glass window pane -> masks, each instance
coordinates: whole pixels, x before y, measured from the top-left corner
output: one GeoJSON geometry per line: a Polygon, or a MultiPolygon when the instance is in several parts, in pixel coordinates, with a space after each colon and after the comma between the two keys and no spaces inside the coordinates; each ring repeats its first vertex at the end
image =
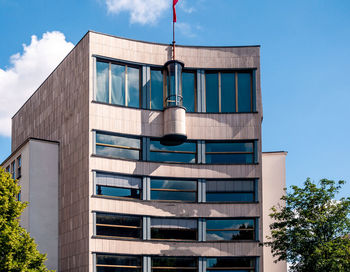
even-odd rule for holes
{"type": "Polygon", "coordinates": [[[139,160],[140,158],[140,151],[138,150],[134,150],[119,148],[109,147],[96,145],[96,154],[99,155],[108,157],[121,158],[129,159],[134,160],[139,160]]]}
{"type": "Polygon", "coordinates": [[[196,143],[194,142],[186,142],[179,145],[174,146],[170,146],[162,145],[159,140],[151,140],[150,145],[150,150],[153,151],[159,150],[170,151],[181,151],[196,152],[196,143]]]}
{"type": "Polygon", "coordinates": [[[250,152],[249,154],[206,154],[206,163],[209,164],[249,164],[253,163],[253,156],[250,152]]]}
{"type": "Polygon", "coordinates": [[[125,66],[123,65],[111,64],[111,102],[112,104],[121,105],[125,105],[125,66]]]}
{"type": "Polygon", "coordinates": [[[242,229],[253,228],[254,226],[254,220],[252,219],[217,219],[219,220],[213,219],[215,220],[208,219],[207,222],[207,230],[214,229],[242,229]]]}
{"type": "Polygon", "coordinates": [[[251,74],[249,73],[238,73],[238,111],[241,112],[250,112],[252,111],[251,106],[251,74]]]}
{"type": "Polygon", "coordinates": [[[97,254],[96,257],[96,263],[99,264],[104,265],[102,264],[109,265],[115,265],[134,266],[141,266],[141,257],[137,256],[123,256],[111,255],[107,255],[97,254]]]}
{"type": "Polygon", "coordinates": [[[254,180],[207,180],[206,183],[206,188],[207,192],[229,192],[240,191],[238,192],[245,191],[254,191],[254,180]]]}
{"type": "Polygon", "coordinates": [[[254,194],[252,193],[210,193],[207,192],[206,197],[206,202],[253,202],[254,200],[254,194]]]}
{"type": "Polygon", "coordinates": [[[251,142],[227,142],[215,143],[207,142],[206,145],[206,152],[253,152],[253,143],[251,142]]]}
{"type": "Polygon", "coordinates": [[[186,109],[187,112],[194,112],[195,110],[195,90],[196,92],[195,85],[195,73],[191,72],[183,72],[182,75],[182,83],[183,101],[183,105],[186,109]]]}
{"type": "Polygon", "coordinates": [[[154,200],[165,200],[182,201],[195,202],[196,200],[196,192],[184,192],[164,191],[158,191],[152,190],[151,193],[151,199],[154,200]]]}
{"type": "Polygon", "coordinates": [[[189,219],[184,219],[152,218],[151,221],[151,238],[154,239],[189,240],[197,240],[197,220],[189,219]]]}
{"type": "Polygon", "coordinates": [[[97,172],[96,175],[96,184],[99,185],[113,186],[116,187],[133,188],[137,189],[141,188],[141,178],[133,176],[125,176],[107,173],[103,173],[97,172]]]}
{"type": "Polygon", "coordinates": [[[110,63],[97,61],[96,64],[96,101],[102,102],[109,103],[109,64],[110,63]]]}
{"type": "Polygon", "coordinates": [[[112,227],[106,226],[96,226],[96,235],[105,236],[110,236],[128,238],[141,238],[141,229],[130,228],[118,227],[110,226],[112,227]]]}
{"type": "Polygon", "coordinates": [[[190,190],[194,191],[197,190],[197,181],[185,180],[171,180],[155,179],[151,179],[151,189],[169,189],[186,190],[190,190]]]}
{"type": "MultiPolygon", "coordinates": [[[[162,269],[160,270],[159,268],[170,267],[174,268],[179,267],[186,267],[187,269],[183,271],[192,271],[190,268],[197,268],[197,258],[183,257],[152,257],[152,271],[156,271],[153,269],[159,269],[158,271],[167,271],[162,269]]],[[[181,269],[176,269],[176,271],[182,271],[181,269]]],[[[171,271],[175,271],[173,268],[171,271]]]]}
{"type": "Polygon", "coordinates": [[[128,137],[119,136],[106,134],[101,133],[97,132],[96,135],[96,143],[99,143],[113,145],[128,147],[137,148],[139,149],[140,147],[140,139],[128,137]]]}
{"type": "Polygon", "coordinates": [[[218,86],[218,74],[216,73],[207,73],[206,75],[205,73],[206,87],[206,112],[213,112],[211,113],[219,112],[219,105],[218,86]]]}
{"type": "Polygon", "coordinates": [[[151,109],[160,110],[164,109],[163,108],[163,75],[161,70],[151,70],[151,109]]]}
{"type": "Polygon", "coordinates": [[[96,191],[97,195],[101,195],[119,197],[124,197],[129,198],[140,199],[141,195],[141,190],[130,188],[122,188],[106,186],[101,185],[97,185],[96,187],[96,191]]]}
{"type": "Polygon", "coordinates": [[[140,75],[139,68],[127,67],[127,74],[128,90],[127,105],[131,107],[139,107],[140,97],[140,75]]]}
{"type": "Polygon", "coordinates": [[[140,217],[136,216],[130,216],[114,214],[98,213],[96,213],[96,223],[101,224],[119,225],[140,227],[141,225],[141,221],[140,217]]]}
{"type": "Polygon", "coordinates": [[[254,238],[254,232],[253,230],[249,230],[229,231],[211,231],[207,230],[206,236],[206,240],[208,241],[235,240],[253,240],[254,238]]]}
{"type": "Polygon", "coordinates": [[[255,258],[241,258],[237,257],[231,258],[224,257],[222,258],[207,258],[206,267],[207,265],[207,271],[212,271],[216,270],[225,271],[245,271],[249,272],[254,271],[255,263],[255,258]],[[223,270],[219,268],[234,268],[234,270],[223,270]],[[214,270],[210,270],[211,267],[214,270]]]}
{"type": "Polygon", "coordinates": [[[194,154],[175,153],[157,152],[151,152],[150,155],[150,161],[163,162],[172,162],[191,163],[195,163],[196,161],[196,155],[194,154]]]}
{"type": "Polygon", "coordinates": [[[233,73],[221,73],[221,112],[235,112],[236,110],[236,101],[235,88],[235,74],[233,73]]]}

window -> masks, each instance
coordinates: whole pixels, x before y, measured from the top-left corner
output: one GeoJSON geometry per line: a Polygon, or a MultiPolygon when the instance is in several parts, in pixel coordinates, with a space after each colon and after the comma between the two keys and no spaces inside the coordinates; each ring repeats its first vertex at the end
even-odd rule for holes
{"type": "Polygon", "coordinates": [[[98,60],[96,62],[96,101],[131,107],[139,107],[140,103],[140,68],[136,66],[131,65],[114,63],[106,61],[98,60]]]}
{"type": "Polygon", "coordinates": [[[9,173],[10,173],[10,165],[7,166],[5,171],[9,173]]]}
{"type": "Polygon", "coordinates": [[[161,144],[159,140],[155,139],[151,139],[150,144],[150,161],[165,162],[169,162],[192,163],[196,163],[196,142],[186,142],[180,145],[174,146],[166,146],[161,144]]]}
{"type": "Polygon", "coordinates": [[[255,272],[255,258],[230,257],[223,257],[219,258],[207,258],[206,265],[206,271],[211,272],[217,271],[234,272],[255,272]]]}
{"type": "Polygon", "coordinates": [[[170,271],[185,272],[191,272],[198,271],[198,262],[197,258],[189,257],[152,257],[152,272],[166,272],[170,271]]]}
{"type": "Polygon", "coordinates": [[[150,109],[161,110],[163,110],[163,103],[164,105],[163,98],[163,74],[162,70],[151,69],[151,74],[150,95],[151,99],[150,104],[150,109]]]}
{"type": "Polygon", "coordinates": [[[96,264],[97,272],[141,272],[142,270],[142,260],[141,256],[124,256],[112,255],[96,254],[96,264]]]}
{"type": "Polygon", "coordinates": [[[206,180],[206,202],[255,202],[255,180],[206,180]]]}
{"type": "Polygon", "coordinates": [[[183,71],[182,76],[182,89],[183,101],[183,105],[186,109],[187,112],[195,112],[196,110],[196,73],[191,71],[183,71]]]}
{"type": "Polygon", "coordinates": [[[138,239],[142,238],[142,227],[141,218],[142,217],[111,214],[103,213],[96,213],[96,236],[108,236],[124,238],[134,238],[138,239]]]}
{"type": "Polygon", "coordinates": [[[198,240],[197,233],[197,219],[181,219],[173,218],[175,219],[163,218],[151,218],[151,239],[177,240],[198,240]]]}
{"type": "Polygon", "coordinates": [[[197,180],[184,180],[162,179],[151,179],[151,200],[162,200],[191,202],[195,202],[197,198],[197,180]]]}
{"type": "Polygon", "coordinates": [[[206,112],[216,113],[217,112],[229,113],[236,112],[253,112],[253,99],[252,74],[250,71],[244,72],[233,72],[228,71],[222,72],[217,72],[207,71],[205,75],[206,93],[206,112]]]}
{"type": "Polygon", "coordinates": [[[20,155],[17,159],[17,177],[20,178],[21,176],[21,157],[20,155]]]}
{"type": "Polygon", "coordinates": [[[142,194],[142,182],[141,178],[128,176],[124,176],[109,174],[100,173],[96,173],[96,194],[99,195],[115,197],[119,197],[136,199],[140,199],[142,194]]]}
{"type": "Polygon", "coordinates": [[[255,240],[254,233],[254,219],[206,219],[206,241],[219,241],[224,240],[228,241],[233,240],[255,240]]]}
{"type": "Polygon", "coordinates": [[[206,142],[206,163],[211,164],[228,164],[230,163],[235,164],[252,164],[254,161],[254,141],[246,142],[220,142],[206,142]]]}
{"type": "Polygon", "coordinates": [[[11,164],[11,173],[12,179],[14,179],[15,181],[16,177],[16,164],[14,160],[11,164]]]}
{"type": "Polygon", "coordinates": [[[141,140],[137,137],[123,136],[119,136],[100,132],[96,132],[96,154],[99,155],[108,157],[121,158],[136,160],[140,160],[141,148],[141,140]]]}

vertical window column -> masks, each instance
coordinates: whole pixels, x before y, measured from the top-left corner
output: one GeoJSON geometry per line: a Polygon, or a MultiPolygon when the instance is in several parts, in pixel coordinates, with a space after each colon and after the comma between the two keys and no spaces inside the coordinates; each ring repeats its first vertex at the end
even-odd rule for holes
{"type": "Polygon", "coordinates": [[[205,112],[205,74],[204,70],[197,70],[197,112],[205,112]]]}
{"type": "Polygon", "coordinates": [[[143,109],[147,109],[149,107],[150,103],[150,67],[148,66],[142,66],[142,84],[141,105],[143,109]]]}

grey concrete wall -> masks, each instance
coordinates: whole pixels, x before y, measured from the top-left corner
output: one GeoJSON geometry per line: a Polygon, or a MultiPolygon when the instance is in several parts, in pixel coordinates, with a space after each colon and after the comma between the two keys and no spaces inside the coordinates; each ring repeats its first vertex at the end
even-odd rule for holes
{"type": "Polygon", "coordinates": [[[29,196],[29,204],[27,209],[29,214],[29,223],[28,230],[38,245],[38,250],[43,253],[46,253],[48,258],[46,262],[48,269],[58,269],[58,186],[59,146],[57,144],[32,140],[29,143],[29,196]]]}
{"type": "MultiPolygon", "coordinates": [[[[262,157],[263,193],[263,223],[264,221],[263,229],[263,233],[264,241],[267,241],[266,236],[270,236],[270,232],[269,225],[274,221],[269,217],[271,206],[284,205],[284,203],[279,199],[284,195],[284,190],[283,190],[286,186],[286,152],[274,152],[270,153],[263,153],[262,157]]],[[[287,272],[287,266],[286,262],[282,262],[274,263],[275,257],[274,259],[272,255],[269,247],[264,247],[264,271],[269,272],[287,272]]]]}

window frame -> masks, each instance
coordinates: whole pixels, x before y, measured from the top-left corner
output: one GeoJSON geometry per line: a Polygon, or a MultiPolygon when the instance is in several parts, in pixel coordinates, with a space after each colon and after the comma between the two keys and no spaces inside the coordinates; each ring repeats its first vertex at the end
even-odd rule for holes
{"type": "Polygon", "coordinates": [[[182,269],[190,271],[198,271],[199,265],[199,261],[198,257],[194,256],[188,256],[184,257],[178,256],[152,256],[151,259],[151,270],[152,272],[155,270],[171,270],[176,271],[182,269]],[[191,267],[185,266],[187,267],[173,266],[153,266],[153,260],[155,259],[180,259],[178,260],[185,259],[191,259],[195,261],[196,265],[195,267],[191,267]]]}
{"type": "Polygon", "coordinates": [[[151,147],[152,141],[156,141],[160,143],[162,146],[166,146],[162,144],[161,143],[161,138],[151,137],[149,137],[149,149],[148,147],[149,155],[149,162],[157,162],[181,164],[198,164],[198,152],[197,141],[195,140],[188,140],[184,143],[193,143],[195,146],[195,151],[191,151],[165,150],[152,150],[151,147]],[[191,162],[168,161],[163,161],[151,160],[151,153],[159,153],[178,154],[192,154],[196,155],[194,157],[195,161],[193,163],[191,162]]]}
{"type": "Polygon", "coordinates": [[[134,135],[116,133],[103,131],[97,130],[95,130],[95,142],[94,140],[95,147],[95,151],[94,153],[98,156],[104,157],[108,158],[119,159],[134,161],[138,161],[142,160],[143,150],[143,141],[142,137],[134,135]],[[139,148],[131,147],[120,145],[116,145],[100,143],[97,142],[97,134],[100,134],[114,136],[124,138],[135,139],[140,141],[140,146],[139,148]],[[129,150],[138,151],[139,153],[139,157],[137,160],[129,158],[112,156],[108,156],[99,154],[97,154],[97,146],[101,146],[105,147],[114,148],[120,150],[129,150]]]}
{"type": "Polygon", "coordinates": [[[94,211],[96,218],[94,223],[94,227],[96,231],[95,235],[97,239],[98,238],[118,239],[137,240],[142,240],[143,238],[143,221],[142,216],[132,215],[126,214],[122,214],[106,212],[102,212],[96,211],[95,213],[94,211]],[[119,217],[123,217],[128,218],[126,217],[132,218],[139,219],[139,226],[123,225],[107,224],[97,223],[97,218],[99,214],[103,215],[107,215],[119,217]],[[97,234],[97,231],[98,227],[106,227],[118,229],[122,228],[123,229],[133,230],[137,229],[140,233],[140,237],[129,237],[125,236],[109,235],[103,235],[97,234]]]}
{"type": "Polygon", "coordinates": [[[22,174],[21,172],[22,158],[20,154],[17,158],[17,177],[18,179],[21,178],[21,174],[22,174]]]}
{"type": "Polygon", "coordinates": [[[257,241],[256,232],[257,225],[256,218],[252,217],[239,217],[231,218],[233,217],[227,218],[222,217],[220,218],[206,218],[206,226],[205,233],[206,241],[211,242],[230,242],[253,241],[257,241]],[[252,239],[248,239],[224,240],[226,239],[218,240],[209,240],[207,239],[208,235],[208,231],[213,231],[228,232],[226,233],[238,231],[252,232],[253,236],[253,238],[252,239]],[[221,228],[210,229],[207,227],[208,221],[228,221],[230,220],[234,221],[235,220],[251,220],[253,223],[253,228],[245,229],[226,228],[219,229],[221,228]]]}
{"type": "Polygon", "coordinates": [[[140,255],[133,255],[119,254],[101,253],[96,253],[96,262],[95,266],[96,270],[93,271],[97,271],[99,267],[105,267],[117,268],[121,268],[138,269],[139,272],[141,272],[143,267],[143,263],[142,256],[140,255]],[[98,256],[102,256],[121,257],[132,257],[140,260],[138,260],[140,265],[123,265],[119,264],[115,265],[109,264],[99,264],[98,261],[98,256]]]}
{"type": "MultiPolygon", "coordinates": [[[[150,227],[150,241],[181,241],[198,242],[199,235],[198,226],[198,218],[190,217],[189,218],[177,217],[171,218],[173,217],[156,217],[152,216],[151,219],[149,229],[150,227]],[[160,227],[156,228],[152,227],[152,219],[171,220],[188,220],[195,221],[195,227],[196,235],[195,239],[189,239],[175,238],[177,237],[171,238],[152,238],[152,229],[161,229],[172,230],[176,230],[176,228],[175,227],[171,228],[165,228],[160,227]]],[[[191,230],[190,228],[186,228],[186,230],[191,230]]]]}
{"type": "Polygon", "coordinates": [[[219,179],[208,178],[210,179],[204,179],[205,181],[205,203],[257,203],[257,195],[256,197],[257,191],[257,186],[256,186],[258,178],[239,178],[227,179],[223,179],[217,178],[219,179]],[[208,201],[208,196],[211,192],[208,191],[208,182],[216,182],[214,181],[225,182],[236,182],[240,181],[245,182],[252,182],[253,184],[253,190],[251,191],[224,191],[220,192],[216,191],[213,191],[213,193],[220,194],[220,193],[225,194],[239,194],[243,193],[244,194],[248,194],[246,193],[252,194],[252,201],[208,201]]]}
{"type": "Polygon", "coordinates": [[[257,156],[256,151],[257,140],[205,140],[205,149],[204,153],[205,159],[205,164],[214,164],[235,165],[247,165],[256,164],[255,160],[256,156],[257,156]],[[236,163],[230,162],[226,163],[218,162],[212,162],[208,163],[207,156],[208,155],[222,155],[228,154],[237,155],[251,154],[252,158],[252,162],[250,163],[236,163]],[[245,151],[230,151],[226,152],[222,151],[207,151],[207,144],[211,144],[212,143],[226,144],[235,143],[252,143],[252,150],[251,152],[245,151]]]}
{"type": "Polygon", "coordinates": [[[109,172],[99,171],[93,171],[94,185],[94,196],[101,197],[116,199],[133,200],[144,200],[142,199],[143,189],[143,180],[142,176],[134,175],[122,174],[109,172]],[[130,187],[129,188],[127,187],[115,186],[112,184],[98,184],[97,181],[98,178],[97,175],[103,175],[117,178],[134,179],[139,179],[140,183],[140,187],[138,189],[130,187]],[[138,191],[139,198],[121,196],[117,196],[101,194],[98,193],[98,186],[109,187],[107,188],[128,189],[134,189],[138,191]]]}
{"type": "Polygon", "coordinates": [[[206,271],[220,271],[224,270],[227,271],[234,270],[232,271],[239,270],[247,270],[250,272],[255,272],[256,270],[256,257],[209,257],[207,258],[206,267],[206,271]],[[209,265],[210,259],[216,259],[216,261],[217,263],[217,259],[248,259],[255,265],[247,267],[237,266],[225,266],[227,267],[221,266],[214,266],[210,267],[209,265]]]}
{"type": "Polygon", "coordinates": [[[197,70],[195,69],[183,69],[182,72],[182,76],[183,76],[184,73],[192,73],[194,76],[194,88],[193,92],[194,100],[194,111],[188,111],[187,109],[184,105],[184,90],[183,86],[185,85],[183,83],[184,81],[182,77],[182,81],[182,89],[183,103],[183,107],[185,107],[186,109],[186,113],[198,113],[198,108],[197,103],[198,105],[197,96],[197,90],[198,86],[197,79],[197,70]]]}
{"type": "Polygon", "coordinates": [[[228,114],[237,113],[254,113],[254,85],[253,87],[254,81],[254,69],[239,70],[221,69],[220,70],[214,69],[204,69],[204,91],[205,109],[205,113],[224,113],[228,114]],[[222,83],[221,75],[225,73],[229,73],[234,74],[235,83],[234,87],[235,91],[234,95],[235,99],[235,110],[231,112],[222,112],[222,86],[221,81],[222,83]],[[238,73],[250,74],[250,111],[239,111],[239,105],[238,100],[239,96],[238,83],[238,73]],[[206,75],[209,74],[218,74],[218,81],[217,92],[219,108],[218,112],[207,112],[207,84],[206,75]]]}
{"type": "Polygon", "coordinates": [[[11,163],[11,176],[14,181],[16,178],[16,160],[13,160],[11,163]]]}
{"type": "Polygon", "coordinates": [[[170,202],[189,203],[198,203],[198,190],[199,184],[198,179],[177,178],[168,178],[154,177],[150,177],[150,183],[149,187],[150,193],[150,200],[152,201],[165,202],[170,202]],[[152,190],[152,180],[162,180],[166,181],[166,180],[190,182],[195,182],[196,184],[196,190],[174,189],[165,189],[153,188],[152,190]],[[193,201],[178,200],[160,199],[152,199],[152,191],[172,192],[180,192],[178,193],[185,192],[194,193],[195,195],[195,200],[193,201]]]}
{"type": "Polygon", "coordinates": [[[139,109],[142,108],[142,65],[133,63],[114,60],[96,57],[95,66],[95,74],[94,78],[97,83],[97,71],[96,67],[98,62],[108,63],[108,102],[100,101],[97,100],[97,84],[95,84],[94,101],[100,103],[122,107],[135,108],[139,109]],[[112,64],[126,67],[125,68],[124,81],[125,83],[124,90],[121,91],[124,92],[124,103],[123,105],[112,103],[112,68],[112,64]],[[138,98],[139,96],[138,102],[139,106],[137,107],[128,105],[129,90],[128,83],[128,67],[134,68],[138,69],[139,73],[138,94],[138,98]]]}

